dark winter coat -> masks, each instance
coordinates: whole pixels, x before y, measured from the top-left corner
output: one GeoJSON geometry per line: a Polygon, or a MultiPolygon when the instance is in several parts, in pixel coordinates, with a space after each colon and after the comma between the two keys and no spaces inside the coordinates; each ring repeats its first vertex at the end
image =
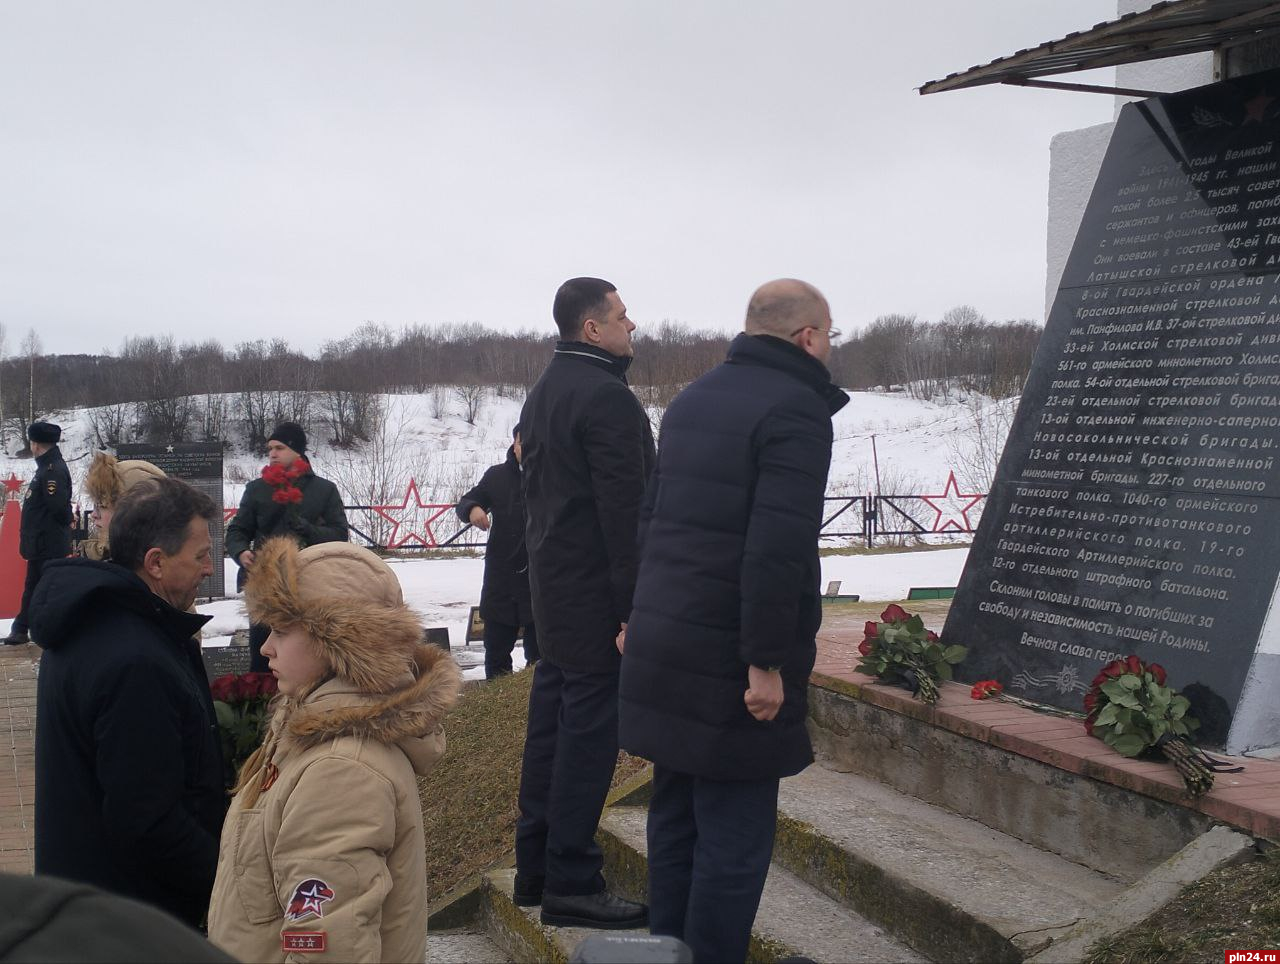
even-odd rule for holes
{"type": "Polygon", "coordinates": [[[48,560],[66,558],[71,553],[71,481],[69,471],[57,445],[35,459],[37,468],[23,502],[20,530],[20,555],[27,560],[48,560]]]}
{"type": "Polygon", "coordinates": [[[849,401],[821,363],[787,341],[771,337],[739,335],[731,344],[726,362],[691,384],[672,402],[663,420],[658,461],[641,516],[641,563],[620,678],[620,738],[623,748],[678,772],[719,780],[765,779],[796,774],[813,760],[806,728],[807,683],[815,658],[815,636],[820,624],[818,536],[832,443],[831,415],[849,401]],[[755,721],[744,705],[749,666],[782,668],[785,701],[774,721],[755,721]]]}
{"type": "Polygon", "coordinates": [[[226,799],[222,758],[212,701],[197,642],[191,637],[209,617],[178,611],[154,594],[138,576],[113,563],[61,559],[47,565],[36,590],[31,632],[43,648],[37,692],[35,820],[35,871],[87,883],[156,905],[195,927],[205,914],[213,882],[226,799]]]}
{"type": "Polygon", "coordinates": [[[245,551],[259,547],[268,538],[278,535],[290,535],[299,543],[300,548],[327,542],[343,542],[348,540],[349,530],[344,507],[336,486],[332,482],[308,472],[294,483],[303,493],[303,500],[296,505],[273,502],[275,489],[261,478],[250,481],[246,486],[239,508],[226,530],[226,550],[229,557],[238,564],[240,555],[245,551]]]}
{"type": "Polygon", "coordinates": [[[455,511],[463,522],[469,522],[471,510],[477,506],[491,514],[491,524],[486,545],[483,587],[480,602],[480,614],[484,620],[511,626],[526,626],[533,622],[528,579],[528,557],[525,548],[525,516],[521,484],[521,471],[513,449],[509,449],[505,461],[486,470],[479,483],[460,498],[455,511]]]}
{"type": "Polygon", "coordinates": [[[587,673],[615,672],[619,661],[614,639],[630,611],[637,567],[636,530],[645,483],[654,460],[654,442],[647,416],[624,379],[629,360],[579,342],[559,342],[549,365],[528,395],[520,417],[527,546],[533,609],[542,656],[560,668],[587,673]]]}
{"type": "Polygon", "coordinates": [[[33,964],[75,961],[127,961],[147,964],[179,961],[233,964],[235,960],[213,946],[196,932],[153,907],[103,892],[95,888],[50,877],[0,873],[0,904],[6,911],[0,918],[0,961],[33,964]]]}

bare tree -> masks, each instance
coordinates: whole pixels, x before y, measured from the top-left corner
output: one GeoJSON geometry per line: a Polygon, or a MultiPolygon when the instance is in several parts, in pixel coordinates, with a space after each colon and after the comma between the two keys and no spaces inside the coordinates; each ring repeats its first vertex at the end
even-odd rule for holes
{"type": "Polygon", "coordinates": [[[462,402],[464,419],[470,425],[474,425],[488,394],[488,387],[484,385],[474,384],[454,386],[454,395],[462,402]]]}
{"type": "Polygon", "coordinates": [[[35,380],[34,376],[36,359],[42,348],[41,340],[34,328],[30,328],[22,343],[22,350],[28,361],[28,386],[27,425],[35,421],[35,380]]]}

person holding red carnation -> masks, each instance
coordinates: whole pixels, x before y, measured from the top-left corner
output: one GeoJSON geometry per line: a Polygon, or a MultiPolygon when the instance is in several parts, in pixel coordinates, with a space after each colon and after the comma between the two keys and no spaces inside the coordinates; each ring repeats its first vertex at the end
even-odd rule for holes
{"type": "MultiPolygon", "coordinates": [[[[288,535],[302,548],[329,542],[346,542],[350,533],[344,507],[336,485],[314,474],[306,457],[307,439],[303,428],[295,422],[285,421],[276,426],[269,437],[267,447],[268,461],[260,477],[247,485],[237,513],[226,529],[226,552],[239,566],[238,589],[255,563],[255,549],[273,536],[288,535]]],[[[251,623],[249,638],[251,672],[266,672],[268,662],[261,654],[261,648],[270,632],[268,627],[251,623]]]]}

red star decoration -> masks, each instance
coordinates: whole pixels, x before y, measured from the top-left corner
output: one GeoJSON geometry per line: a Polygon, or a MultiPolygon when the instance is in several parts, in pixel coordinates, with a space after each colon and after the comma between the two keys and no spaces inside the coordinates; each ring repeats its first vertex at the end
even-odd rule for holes
{"type": "Polygon", "coordinates": [[[12,472],[8,478],[3,480],[4,488],[5,486],[6,496],[15,495],[20,491],[23,485],[22,480],[18,478],[12,472]]]}
{"type": "Polygon", "coordinates": [[[435,504],[423,502],[418,491],[416,480],[411,478],[407,487],[404,499],[400,505],[372,506],[371,510],[394,525],[387,541],[387,549],[399,548],[416,537],[419,542],[432,547],[438,545],[432,529],[432,524],[454,508],[453,504],[435,504]],[[407,526],[401,516],[406,512],[411,512],[413,517],[407,526]],[[409,531],[401,535],[402,526],[409,531]],[[415,504],[410,507],[410,497],[415,504]]]}
{"type": "Polygon", "coordinates": [[[1260,123],[1264,121],[1267,107],[1275,98],[1261,91],[1256,97],[1245,103],[1246,114],[1244,123],[1255,122],[1260,123]]]}
{"type": "Polygon", "coordinates": [[[984,494],[960,494],[954,471],[950,471],[942,494],[921,496],[921,500],[935,510],[937,514],[930,531],[935,532],[955,531],[960,532],[972,532],[973,528],[967,514],[970,509],[984,498],[984,494]]]}

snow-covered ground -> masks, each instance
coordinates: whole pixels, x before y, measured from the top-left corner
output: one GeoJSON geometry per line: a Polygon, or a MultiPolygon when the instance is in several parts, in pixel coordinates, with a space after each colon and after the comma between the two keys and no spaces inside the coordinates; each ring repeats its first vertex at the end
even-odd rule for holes
{"type": "MultiPolygon", "coordinates": [[[[827,556],[822,559],[822,587],[832,580],[841,580],[841,594],[859,594],[865,600],[899,600],[914,586],[955,586],[958,581],[968,552],[967,548],[857,556],[827,556]]],[[[422,616],[426,627],[448,627],[450,640],[456,648],[464,645],[469,608],[478,604],[482,579],[483,559],[472,558],[396,560],[390,562],[398,577],[407,603],[422,616]]],[[[213,617],[205,628],[205,647],[228,646],[234,631],[249,628],[242,597],[233,597],[197,606],[200,612],[213,617]]],[[[483,678],[483,668],[478,666],[463,672],[466,678],[483,678]]],[[[11,620],[0,620],[0,634],[7,634],[11,620]]],[[[523,664],[519,645],[514,655],[516,669],[523,664]]],[[[234,576],[228,576],[227,592],[234,593],[234,576]]],[[[479,651],[480,643],[471,646],[479,651]]]]}
{"type": "MultiPolygon", "coordinates": [[[[981,468],[992,469],[1007,430],[1013,400],[996,402],[971,394],[924,402],[901,393],[853,392],[851,401],[834,419],[835,440],[829,486],[831,494],[861,495],[877,490],[877,459],[880,489],[884,494],[939,493],[952,470],[965,491],[985,491],[981,468]]],[[[462,402],[449,392],[384,396],[386,414],[381,430],[367,445],[348,451],[332,448],[324,440],[326,432],[319,415],[313,416],[310,457],[318,473],[335,481],[349,505],[403,500],[408,480],[414,477],[422,501],[439,504],[457,499],[488,466],[502,460],[524,399],[518,391],[488,394],[473,425],[462,418],[462,402]]],[[[63,427],[62,451],[70,467],[76,495],[95,448],[90,409],[45,414],[63,427]]],[[[257,476],[263,462],[261,456],[233,447],[224,460],[224,504],[237,506],[246,482],[257,476]]],[[[32,463],[0,452],[0,478],[13,473],[24,479],[31,475],[32,463]]],[[[661,414],[650,412],[656,429],[661,414]]]]}
{"type": "MultiPolygon", "coordinates": [[[[977,396],[921,401],[900,393],[854,392],[851,401],[836,417],[829,493],[853,496],[878,490],[886,494],[941,493],[951,471],[965,492],[983,492],[1007,432],[1013,401],[996,402],[977,396]]],[[[401,504],[412,478],[422,503],[451,503],[478,479],[486,467],[503,459],[523,400],[519,392],[489,393],[472,425],[462,417],[463,402],[450,390],[426,394],[384,396],[386,415],[373,441],[359,449],[345,451],[327,446],[320,418],[315,418],[309,455],[318,473],[337,482],[347,504],[401,504]]],[[[870,556],[831,556],[823,559],[823,582],[841,579],[843,591],[874,600],[903,598],[911,586],[955,586],[968,550],[958,549],[870,556]]],[[[427,626],[446,626],[455,646],[463,644],[470,605],[477,604],[482,580],[482,559],[460,556],[454,558],[393,560],[409,604],[421,613],[427,626]]],[[[64,428],[62,451],[68,461],[77,493],[95,447],[90,410],[46,413],[64,428]]],[[[234,565],[227,562],[227,599],[199,607],[214,617],[206,629],[206,646],[227,645],[234,630],[248,626],[241,599],[234,597],[234,565]]],[[[224,503],[236,507],[247,481],[257,476],[263,460],[257,454],[231,449],[224,461],[224,503]]],[[[30,476],[32,463],[0,454],[0,475],[30,476]]],[[[356,513],[352,521],[366,531],[381,524],[371,513],[356,513]]],[[[0,620],[0,630],[7,632],[8,620],[0,620]]],[[[650,412],[656,427],[661,413],[650,412]]],[[[422,515],[405,522],[420,523],[422,515]]]]}

